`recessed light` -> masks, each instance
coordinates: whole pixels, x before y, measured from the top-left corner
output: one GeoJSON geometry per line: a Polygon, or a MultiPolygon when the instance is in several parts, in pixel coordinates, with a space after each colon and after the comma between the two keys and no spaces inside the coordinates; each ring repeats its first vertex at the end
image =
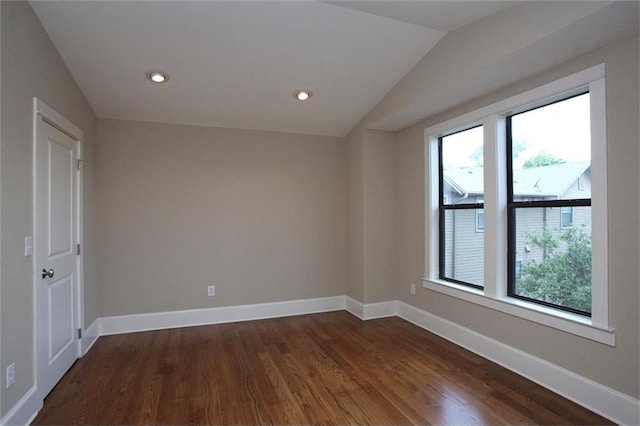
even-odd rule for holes
{"type": "Polygon", "coordinates": [[[301,89],[294,91],[294,95],[293,93],[294,98],[300,101],[305,101],[311,98],[312,94],[313,93],[309,90],[305,89],[301,89]]]}
{"type": "Polygon", "coordinates": [[[169,80],[169,76],[166,72],[160,71],[148,71],[146,74],[147,78],[151,81],[155,83],[163,83],[169,80]]]}

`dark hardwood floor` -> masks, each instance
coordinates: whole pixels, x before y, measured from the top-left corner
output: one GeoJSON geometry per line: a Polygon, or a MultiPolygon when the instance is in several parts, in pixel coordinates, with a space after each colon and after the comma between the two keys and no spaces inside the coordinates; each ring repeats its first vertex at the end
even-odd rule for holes
{"type": "Polygon", "coordinates": [[[344,311],[257,321],[167,330],[101,337],[87,355],[76,363],[49,395],[33,424],[455,424],[610,424],[607,420],[491,362],[398,318],[390,318],[363,322],[344,311]]]}

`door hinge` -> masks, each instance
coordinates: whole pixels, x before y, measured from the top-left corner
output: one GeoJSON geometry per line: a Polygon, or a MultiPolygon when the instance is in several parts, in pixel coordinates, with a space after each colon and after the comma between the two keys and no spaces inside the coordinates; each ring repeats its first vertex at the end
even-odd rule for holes
{"type": "Polygon", "coordinates": [[[82,329],[80,328],[78,328],[78,338],[81,339],[82,337],[82,329]]]}
{"type": "Polygon", "coordinates": [[[77,159],[76,162],[76,168],[79,172],[81,170],[83,159],[77,159]]]}
{"type": "Polygon", "coordinates": [[[80,255],[81,253],[81,245],[79,244],[77,244],[77,255],[80,255]]]}

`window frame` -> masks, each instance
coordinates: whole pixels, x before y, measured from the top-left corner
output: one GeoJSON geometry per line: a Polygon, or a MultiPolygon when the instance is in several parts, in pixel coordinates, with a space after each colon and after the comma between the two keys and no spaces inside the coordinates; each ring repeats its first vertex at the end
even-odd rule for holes
{"type": "Polygon", "coordinates": [[[573,216],[574,212],[573,210],[573,206],[561,206],[560,213],[560,227],[563,228],[569,228],[573,226],[573,216]],[[568,224],[564,224],[564,217],[567,213],[569,215],[569,219],[568,224]],[[568,212],[564,210],[569,208],[568,212]]]}
{"type": "Polygon", "coordinates": [[[515,264],[514,273],[515,278],[517,279],[521,278],[522,265],[522,261],[520,260],[515,260],[515,264]]]}
{"type": "Polygon", "coordinates": [[[516,276],[515,272],[516,253],[517,213],[518,209],[539,208],[560,208],[560,228],[566,228],[571,227],[573,222],[573,207],[591,207],[591,198],[540,200],[514,200],[513,175],[512,126],[512,118],[517,115],[569,100],[575,97],[590,93],[588,85],[576,94],[574,89],[568,96],[559,98],[555,95],[550,102],[529,108],[505,116],[506,144],[507,216],[507,252],[508,256],[507,263],[507,296],[518,299],[585,316],[591,318],[591,312],[582,311],[577,309],[524,296],[516,292],[516,276]],[[562,225],[563,211],[567,207],[571,209],[571,224],[566,226],[562,225]]]}
{"type": "Polygon", "coordinates": [[[578,179],[578,190],[581,191],[585,190],[584,179],[584,175],[580,175],[578,179]]]}
{"type": "Polygon", "coordinates": [[[615,330],[609,326],[608,291],[608,256],[606,101],[605,65],[600,64],[425,129],[425,272],[422,287],[447,295],[609,345],[615,347],[615,330]],[[507,295],[508,269],[507,231],[506,128],[507,117],[530,109],[585,92],[587,87],[590,94],[591,128],[591,170],[592,249],[593,268],[592,273],[592,308],[591,317],[514,298],[507,295]],[[485,226],[484,251],[486,255],[484,261],[484,289],[478,289],[439,279],[439,191],[438,166],[438,137],[470,128],[483,125],[484,145],[484,200],[485,226]]]}
{"type": "Polygon", "coordinates": [[[445,252],[445,217],[447,211],[466,210],[476,210],[476,224],[475,228],[477,233],[477,210],[483,208],[483,202],[479,203],[477,201],[478,197],[476,197],[476,203],[452,204],[448,198],[444,193],[444,172],[442,143],[444,138],[459,133],[474,129],[483,126],[481,125],[475,125],[444,134],[438,137],[438,168],[439,204],[438,208],[439,216],[438,220],[439,226],[438,234],[439,248],[439,254],[438,279],[460,285],[482,290],[484,286],[477,284],[468,282],[445,276],[446,265],[445,264],[446,260],[442,254],[445,252]]]}
{"type": "MultiPolygon", "coordinates": [[[[483,208],[481,209],[476,209],[475,216],[475,231],[478,233],[484,233],[484,210],[483,208]],[[479,226],[480,220],[480,216],[482,216],[482,227],[479,226]]],[[[476,203],[484,205],[484,197],[476,197],[476,203]]]]}

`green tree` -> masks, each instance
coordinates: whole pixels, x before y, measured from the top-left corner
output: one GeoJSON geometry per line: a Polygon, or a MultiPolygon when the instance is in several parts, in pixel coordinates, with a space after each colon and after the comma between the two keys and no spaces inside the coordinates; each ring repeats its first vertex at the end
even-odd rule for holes
{"type": "Polygon", "coordinates": [[[527,169],[528,168],[532,168],[565,163],[566,161],[551,154],[547,153],[543,151],[533,157],[526,160],[523,164],[523,168],[527,169]]]}
{"type": "Polygon", "coordinates": [[[522,152],[526,150],[528,144],[527,142],[523,140],[518,140],[520,141],[514,141],[512,144],[512,156],[514,160],[519,157],[519,156],[522,152]]]}
{"type": "Polygon", "coordinates": [[[546,227],[541,230],[534,231],[527,235],[527,243],[543,251],[543,258],[542,262],[530,261],[523,265],[520,278],[516,283],[517,293],[524,296],[587,312],[591,312],[591,299],[592,257],[591,236],[581,229],[572,227],[553,230],[546,227]]]}

